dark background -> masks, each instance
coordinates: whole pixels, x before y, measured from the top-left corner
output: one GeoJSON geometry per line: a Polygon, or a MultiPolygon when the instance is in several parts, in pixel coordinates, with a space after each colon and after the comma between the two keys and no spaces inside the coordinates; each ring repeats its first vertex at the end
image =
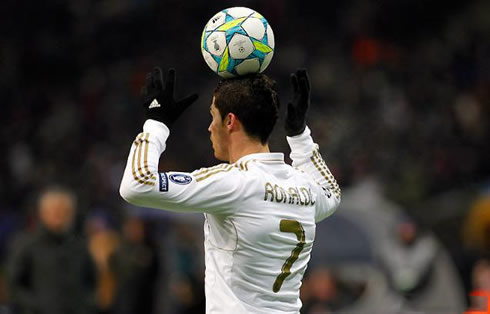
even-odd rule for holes
{"type": "MultiPolygon", "coordinates": [[[[276,51],[266,74],[278,81],[283,114],[289,95],[288,75],[300,66],[309,70],[313,88],[309,125],[326,161],[343,189],[347,189],[366,178],[377,178],[386,197],[400,206],[421,225],[429,229],[451,253],[467,292],[471,289],[472,262],[489,251],[485,243],[468,257],[467,251],[476,249],[464,236],[465,219],[475,203],[488,197],[490,166],[489,134],[490,130],[490,1],[361,0],[312,2],[296,1],[177,1],[121,0],[22,1],[4,0],[0,2],[0,220],[0,264],[8,257],[8,243],[17,231],[32,229],[35,224],[35,198],[40,189],[51,183],[64,184],[79,195],[79,217],[77,229],[83,235],[85,221],[94,216],[103,217],[114,230],[119,230],[121,221],[128,212],[135,212],[152,223],[152,230],[170,229],[177,216],[128,208],[119,197],[118,188],[131,142],[141,128],[143,116],[139,103],[139,90],[146,74],[155,65],[177,69],[177,94],[181,96],[194,92],[201,94],[197,103],[180,118],[172,131],[160,170],[191,170],[217,163],[212,154],[207,127],[211,119],[208,113],[212,92],[219,79],[205,64],[200,51],[201,32],[208,19],[225,7],[245,6],[255,9],[267,18],[275,33],[276,51]]],[[[270,142],[271,150],[289,153],[280,118],[270,142]]],[[[4,304],[9,301],[4,292],[4,304]]]]}

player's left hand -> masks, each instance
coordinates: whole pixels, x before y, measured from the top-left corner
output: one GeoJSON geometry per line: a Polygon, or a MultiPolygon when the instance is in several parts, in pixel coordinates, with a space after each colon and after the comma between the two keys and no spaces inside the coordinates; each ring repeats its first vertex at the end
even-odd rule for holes
{"type": "Polygon", "coordinates": [[[310,102],[310,83],[306,69],[299,69],[290,76],[293,92],[293,99],[288,103],[285,122],[285,128],[287,136],[294,136],[302,134],[306,127],[306,116],[310,102]]]}
{"type": "Polygon", "coordinates": [[[198,94],[193,94],[178,101],[174,100],[174,91],[176,74],[174,69],[170,68],[168,71],[166,83],[164,84],[161,68],[155,67],[152,72],[148,73],[146,77],[146,82],[141,91],[141,94],[143,98],[143,105],[145,112],[146,119],[152,119],[162,122],[170,128],[171,126],[184,111],[188,107],[198,98],[198,94]]]}

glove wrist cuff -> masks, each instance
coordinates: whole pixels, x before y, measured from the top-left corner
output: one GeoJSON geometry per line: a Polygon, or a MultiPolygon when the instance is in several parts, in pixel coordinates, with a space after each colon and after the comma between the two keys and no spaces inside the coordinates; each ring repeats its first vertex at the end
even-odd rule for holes
{"type": "Polygon", "coordinates": [[[155,112],[148,112],[146,115],[146,119],[149,119],[154,120],[160,122],[164,124],[168,127],[169,127],[173,124],[170,121],[170,119],[167,119],[160,114],[155,112]]]}
{"type": "Polygon", "coordinates": [[[286,135],[289,137],[291,137],[302,134],[305,131],[306,127],[306,123],[302,123],[304,124],[300,127],[290,128],[286,128],[286,135]]]}

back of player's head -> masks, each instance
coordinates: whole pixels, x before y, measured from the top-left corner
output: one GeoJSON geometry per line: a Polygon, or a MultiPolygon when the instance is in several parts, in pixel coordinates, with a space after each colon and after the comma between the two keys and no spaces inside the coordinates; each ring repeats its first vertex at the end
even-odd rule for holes
{"type": "Polygon", "coordinates": [[[280,104],[275,81],[263,74],[256,74],[252,75],[221,80],[214,91],[215,105],[224,119],[229,112],[235,114],[242,124],[246,132],[250,137],[257,138],[263,145],[267,142],[270,135],[277,120],[280,104]]]}

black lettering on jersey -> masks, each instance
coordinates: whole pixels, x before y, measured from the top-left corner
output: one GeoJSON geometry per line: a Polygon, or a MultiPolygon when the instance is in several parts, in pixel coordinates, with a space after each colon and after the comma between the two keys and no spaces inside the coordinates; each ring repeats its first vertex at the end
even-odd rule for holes
{"type": "Polygon", "coordinates": [[[324,187],[322,187],[323,190],[325,194],[328,198],[331,198],[332,194],[330,190],[328,188],[324,187]]]}

